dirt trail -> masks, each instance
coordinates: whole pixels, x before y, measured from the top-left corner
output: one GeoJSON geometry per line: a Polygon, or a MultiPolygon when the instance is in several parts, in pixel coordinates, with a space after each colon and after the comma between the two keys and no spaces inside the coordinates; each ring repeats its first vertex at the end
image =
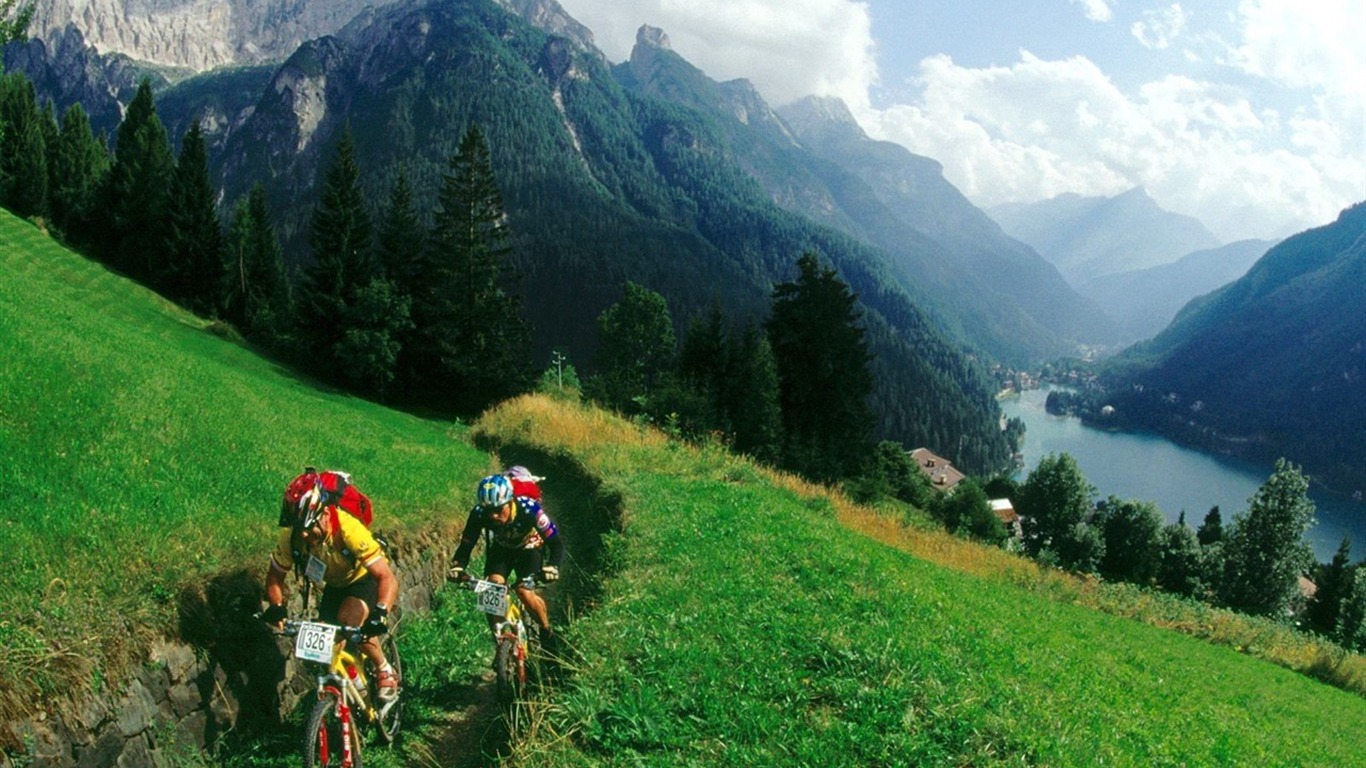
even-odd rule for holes
{"type": "MultiPolygon", "coordinates": [[[[603,491],[600,484],[571,461],[518,446],[480,446],[498,455],[505,466],[521,464],[547,479],[541,483],[545,507],[565,537],[567,549],[564,575],[550,600],[553,625],[564,632],[574,618],[590,612],[600,589],[602,536],[618,527],[621,511],[619,497],[603,491]]],[[[438,719],[424,724],[426,748],[414,756],[433,768],[472,768],[489,765],[511,753],[508,735],[497,701],[492,670],[468,685],[443,692],[438,719]]]]}

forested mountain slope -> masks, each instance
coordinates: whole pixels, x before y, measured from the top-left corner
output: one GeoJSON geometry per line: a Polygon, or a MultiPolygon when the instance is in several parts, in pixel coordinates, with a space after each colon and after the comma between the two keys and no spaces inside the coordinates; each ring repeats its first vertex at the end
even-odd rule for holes
{"type": "Polygon", "coordinates": [[[703,112],[723,132],[735,161],[781,208],[831,226],[877,247],[886,254],[893,278],[942,325],[997,359],[1020,364],[1075,351],[1078,344],[1101,344],[1120,341],[1119,329],[1099,308],[1076,293],[1049,264],[1023,244],[1004,236],[999,227],[943,178],[938,162],[916,156],[898,145],[870,140],[838,99],[810,99],[774,111],[747,80],[716,83],[672,50],[663,30],[642,27],[629,61],[612,68],[618,79],[633,92],[703,112]]]}
{"type": "Polygon", "coordinates": [[[1197,444],[1263,459],[1284,456],[1331,483],[1347,490],[1366,488],[1366,449],[1360,437],[1366,433],[1366,314],[1360,309],[1366,301],[1366,203],[1344,210],[1334,223],[1290,237],[1266,253],[1240,280],[1188,304],[1165,331],[1149,342],[1132,347],[1115,360],[1118,372],[1107,396],[1123,423],[1155,428],[1197,444]]]}
{"type": "Polygon", "coordinates": [[[541,361],[555,348],[567,349],[572,363],[591,372],[596,349],[596,317],[621,296],[622,283],[631,280],[665,295],[679,328],[719,304],[737,329],[761,322],[767,313],[772,286],[795,276],[795,260],[806,250],[818,251],[860,296],[875,362],[874,410],[878,415],[877,436],[939,449],[966,433],[963,464],[986,471],[1008,459],[990,383],[964,346],[970,341],[949,336],[922,311],[884,253],[848,234],[781,209],[742,164],[729,128],[704,112],[625,89],[597,51],[576,38],[549,35],[491,1],[394,4],[362,15],[340,33],[303,44],[250,98],[259,69],[209,73],[178,84],[159,97],[161,116],[173,138],[183,135],[194,117],[207,115],[212,167],[228,206],[262,182],[291,263],[309,261],[308,233],[321,177],[348,125],[354,139],[366,198],[375,209],[385,201],[400,167],[405,169],[421,210],[431,212],[442,174],[469,124],[478,124],[487,138],[515,241],[514,263],[541,361]]]}
{"type": "MultiPolygon", "coordinates": [[[[778,110],[805,147],[821,161],[816,168],[841,210],[853,223],[853,232],[884,249],[912,283],[926,287],[926,302],[1000,359],[1023,353],[1026,359],[1074,352],[1077,344],[1098,345],[1117,343],[1122,335],[1118,325],[1097,304],[1075,291],[1049,262],[1025,244],[1006,235],[997,224],[944,178],[939,162],[916,155],[896,143],[870,139],[839,100],[810,97],[778,110]]],[[[819,217],[820,209],[807,209],[808,216],[819,217]]]]}

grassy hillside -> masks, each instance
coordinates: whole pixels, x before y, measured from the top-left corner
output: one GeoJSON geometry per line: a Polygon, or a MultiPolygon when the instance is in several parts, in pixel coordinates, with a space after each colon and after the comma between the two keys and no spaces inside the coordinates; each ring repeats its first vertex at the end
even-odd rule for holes
{"type": "Polygon", "coordinates": [[[264,574],[284,483],[306,463],[348,469],[374,500],[377,528],[401,532],[440,523],[459,525],[468,506],[469,486],[490,460],[467,443],[465,427],[420,419],[323,389],[218,336],[204,321],[53,243],[36,228],[0,210],[0,438],[0,508],[7,510],[0,526],[0,548],[6,555],[0,606],[0,720],[35,709],[33,703],[101,684],[138,659],[152,633],[177,633],[176,603],[181,592],[216,574],[244,568],[256,576],[264,574]]]}
{"type": "MultiPolygon", "coordinates": [[[[11,561],[0,596],[0,685],[6,718],[118,676],[153,634],[176,631],[176,596],[225,571],[263,571],[282,481],[306,461],[349,468],[372,494],[384,526],[402,532],[459,524],[472,479],[491,461],[473,445],[493,445],[510,457],[530,450],[579,467],[620,510],[620,530],[605,535],[595,565],[575,560],[570,567],[597,577],[591,604],[578,605],[565,634],[576,656],[567,680],[538,703],[539,725],[514,749],[517,762],[546,766],[631,765],[1360,765],[1366,699],[1293,670],[1333,677],[1343,688],[1365,691],[1360,662],[1268,625],[1134,591],[1072,580],[1001,552],[920,530],[712,447],[697,449],[591,409],[533,396],[511,401],[485,415],[473,429],[422,420],[319,389],[209,331],[206,324],[49,242],[39,231],[0,212],[0,456],[0,501],[8,511],[0,540],[11,561]]],[[[404,641],[414,718],[403,753],[376,751],[376,764],[480,764],[447,756],[478,748],[479,734],[452,737],[441,712],[461,706],[486,664],[482,620],[448,589],[441,614],[413,624],[404,641]]],[[[563,504],[566,536],[593,537],[598,530],[563,504]]],[[[288,765],[297,731],[277,734],[288,765]]],[[[245,747],[233,757],[256,766],[245,747]]]]}
{"type": "Polygon", "coordinates": [[[932,533],[920,533],[788,478],[771,475],[718,450],[693,450],[588,411],[579,412],[532,397],[505,404],[482,419],[476,431],[552,453],[571,453],[622,495],[626,511],[622,533],[613,540],[601,604],[570,629],[582,660],[569,686],[545,702],[542,727],[519,749],[526,765],[1132,765],[1363,765],[1359,735],[1366,726],[1366,700],[1264,660],[1146,623],[1184,623],[1197,634],[1238,634],[1243,651],[1262,654],[1278,644],[1313,656],[1315,647],[1263,625],[1162,600],[1147,602],[1131,590],[1109,590],[1047,573],[1011,556],[932,533]],[[1145,623],[1118,617],[1089,606],[1141,614],[1145,623]]]}

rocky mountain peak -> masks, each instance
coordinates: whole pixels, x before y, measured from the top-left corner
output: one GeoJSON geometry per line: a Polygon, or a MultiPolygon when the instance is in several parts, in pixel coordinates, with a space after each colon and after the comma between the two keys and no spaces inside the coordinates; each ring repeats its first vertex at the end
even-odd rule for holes
{"type": "Polygon", "coordinates": [[[49,40],[71,25],[81,32],[86,42],[102,54],[121,53],[141,62],[199,72],[223,66],[284,60],[304,41],[334,33],[367,7],[385,4],[370,0],[37,0],[31,34],[49,40]]]}
{"type": "Polygon", "coordinates": [[[570,39],[585,50],[596,50],[593,34],[588,28],[570,16],[556,0],[497,0],[501,5],[519,16],[535,27],[549,34],[570,39]]]}
{"type": "Polygon", "coordinates": [[[843,101],[835,96],[809,96],[779,108],[778,113],[806,143],[821,144],[833,140],[867,140],[867,135],[843,101]]]}
{"type": "Polygon", "coordinates": [[[664,30],[647,25],[642,25],[638,30],[636,40],[636,48],[650,48],[666,50],[672,50],[670,41],[664,30]]]}

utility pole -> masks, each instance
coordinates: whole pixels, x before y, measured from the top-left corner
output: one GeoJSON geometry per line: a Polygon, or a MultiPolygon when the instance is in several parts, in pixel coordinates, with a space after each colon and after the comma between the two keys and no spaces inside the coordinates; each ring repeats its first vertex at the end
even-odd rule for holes
{"type": "Polygon", "coordinates": [[[552,351],[552,363],[555,367],[557,378],[557,386],[563,392],[563,383],[562,379],[563,373],[563,367],[567,357],[559,350],[552,351]]]}

